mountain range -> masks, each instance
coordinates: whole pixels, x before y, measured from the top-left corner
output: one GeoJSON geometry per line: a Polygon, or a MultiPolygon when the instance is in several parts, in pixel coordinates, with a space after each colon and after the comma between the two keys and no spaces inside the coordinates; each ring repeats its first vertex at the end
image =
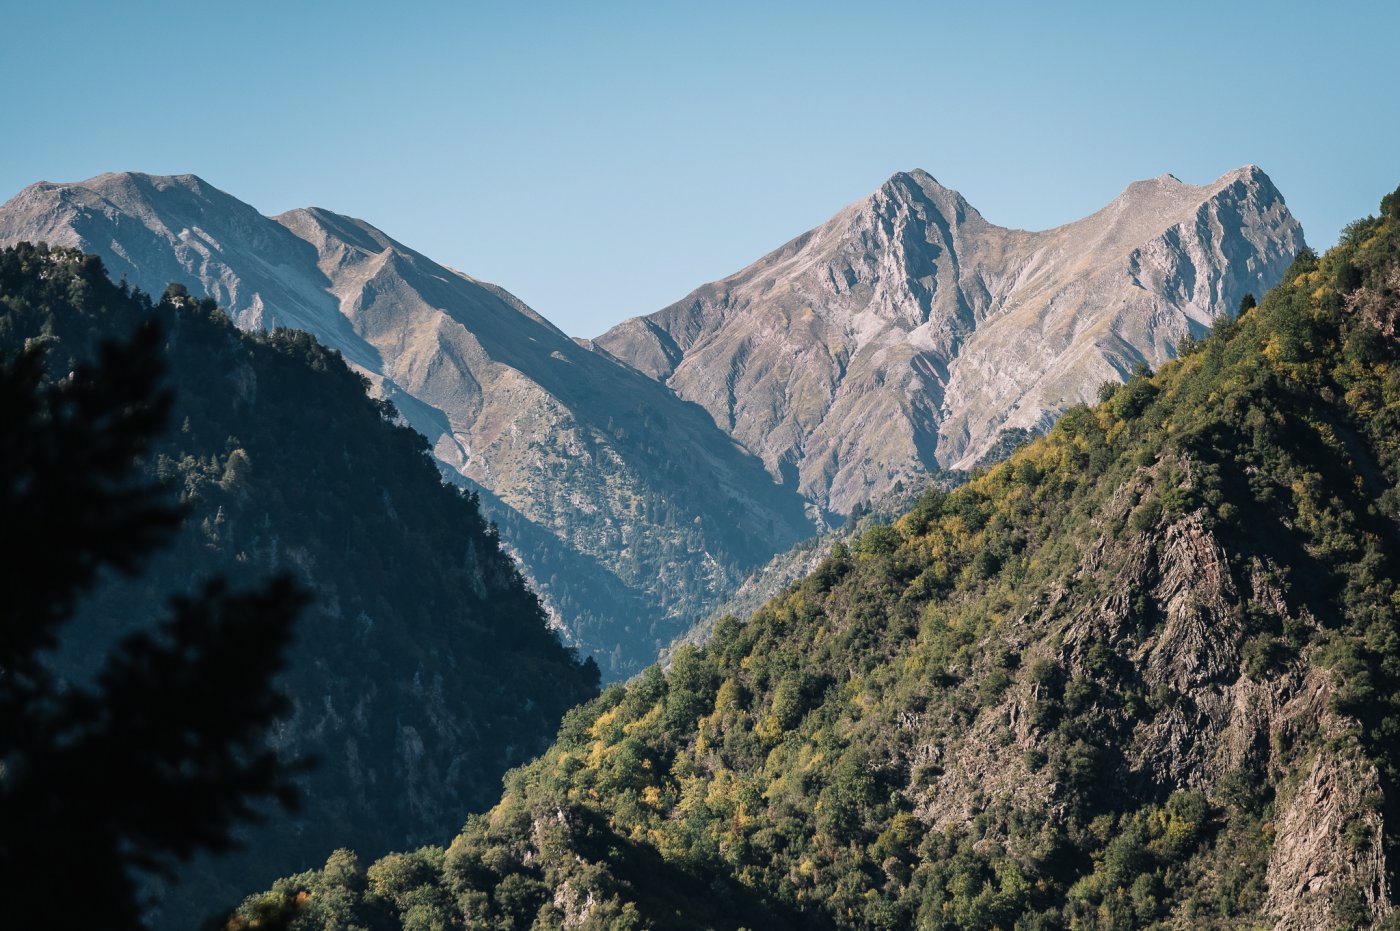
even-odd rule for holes
{"type": "Polygon", "coordinates": [[[963,197],[922,171],[896,174],[870,196],[735,274],[703,287],[653,315],[626,321],[597,339],[597,346],[670,386],[678,396],[702,405],[722,428],[760,456],[771,474],[821,506],[843,514],[890,491],[894,483],[939,468],[969,468],[1007,428],[1043,432],[1068,406],[1092,399],[1099,383],[1124,379],[1141,362],[1155,367],[1172,356],[1181,337],[1202,334],[1215,317],[1273,285],[1304,243],[1301,228],[1264,172],[1249,165],[1204,186],[1187,185],[1169,175],[1132,184],[1108,206],[1086,218],[1042,233],[1005,229],[986,221],[963,197]]]}
{"type": "Polygon", "coordinates": [[[711,636],[568,713],[548,753],[507,776],[501,800],[444,846],[404,851],[365,865],[348,849],[246,901],[240,916],[290,915],[294,931],[415,928],[812,929],[967,931],[971,929],[1266,928],[1285,930],[1395,928],[1396,865],[1400,856],[1400,453],[1400,189],[1323,256],[1304,250],[1260,302],[1182,346],[1179,358],[1101,389],[1095,404],[1070,407],[1046,433],[952,491],[930,488],[899,518],[833,544],[813,570],[748,617],[720,620],[711,636]]]}
{"type": "Polygon", "coordinates": [[[156,292],[172,280],[215,298],[242,329],[293,327],[311,332],[369,377],[430,444],[445,469],[482,491],[487,514],[499,524],[538,588],[558,606],[576,606],[564,620],[569,637],[614,676],[639,668],[684,625],[677,619],[714,598],[775,549],[809,534],[811,525],[795,492],[770,481],[760,462],[714,426],[707,414],[634,370],[578,344],[503,290],[437,264],[362,222],[317,209],[295,210],[271,219],[193,176],[167,178],[112,173],[78,185],[35,185],[0,209],[0,241],[37,240],[83,248],[102,256],[112,275],[156,292]]]}
{"type": "Polygon", "coordinates": [[[474,489],[566,637],[616,678],[636,671],[775,553],[935,469],[969,466],[1007,435],[1042,431],[1070,405],[1092,398],[1100,383],[1170,359],[1178,343],[1276,282],[1303,243],[1302,230],[1263,171],[1249,165],[1201,187],[1167,176],[1133,184],[1107,207],[1078,222],[1039,233],[998,228],[923,171],[896,174],[876,191],[749,267],[647,317],[632,318],[592,341],[572,339],[505,290],[436,263],[362,221],[313,207],[269,217],[192,175],[107,174],[77,184],[33,184],[0,208],[0,244],[31,240],[77,247],[100,255],[112,274],[152,292],[175,280],[218,301],[242,329],[299,328],[343,353],[429,442],[447,474],[474,489]]]}

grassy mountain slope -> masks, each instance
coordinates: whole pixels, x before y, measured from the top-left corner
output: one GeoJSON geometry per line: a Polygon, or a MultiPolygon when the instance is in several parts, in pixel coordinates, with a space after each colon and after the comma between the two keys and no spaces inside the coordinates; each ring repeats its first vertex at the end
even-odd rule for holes
{"type": "Polygon", "coordinates": [[[1050,432],[952,493],[929,493],[893,527],[874,528],[744,623],[721,623],[709,642],[570,713],[546,756],[508,776],[503,800],[487,815],[472,818],[450,846],[388,856],[365,869],[347,852],[247,903],[244,914],[299,899],[298,927],[869,928],[1366,927],[1391,921],[1400,774],[1400,289],[1400,191],[1383,201],[1381,219],[1357,222],[1323,259],[1305,252],[1259,306],[1183,351],[1182,358],[1068,411],[1050,432]]]}
{"type": "Polygon", "coordinates": [[[438,838],[467,811],[484,809],[497,795],[501,773],[540,752],[566,708],[596,692],[597,671],[562,647],[472,499],[443,484],[419,434],[391,422],[392,408],[366,396],[364,380],[307,334],[281,330],[263,335],[240,334],[214,306],[176,293],[157,305],[110,283],[99,260],[70,250],[25,246],[0,252],[0,352],[12,352],[32,339],[47,342],[49,370],[58,379],[106,339],[124,338],[153,314],[167,337],[168,381],[176,397],[169,430],[148,463],[187,507],[187,518],[174,546],[136,579],[113,579],[88,600],[55,662],[62,673],[76,679],[88,674],[113,637],[157,619],[169,594],[195,590],[214,572],[241,584],[289,569],[315,594],[315,605],[303,614],[284,683],[295,709],[269,738],[288,757],[311,755],[320,761],[303,779],[305,802],[299,815],[277,817],[247,833],[248,851],[184,871],[189,882],[167,896],[161,920],[168,927],[193,927],[198,919],[282,874],[323,860],[326,850],[341,843],[381,852],[438,838]]]}

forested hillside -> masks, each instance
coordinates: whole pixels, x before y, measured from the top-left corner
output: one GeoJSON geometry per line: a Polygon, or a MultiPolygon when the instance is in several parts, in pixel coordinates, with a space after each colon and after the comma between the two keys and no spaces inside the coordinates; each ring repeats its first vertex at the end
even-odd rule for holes
{"type": "MultiPolygon", "coordinates": [[[[874,526],[891,524],[911,508],[926,488],[953,489],[966,480],[967,473],[954,470],[940,470],[924,478],[913,488],[898,486],[888,494],[866,505],[858,506],[841,526],[805,540],[778,554],[744,580],[733,593],[670,645],[662,655],[662,666],[669,665],[669,656],[685,644],[701,644],[709,639],[717,625],[728,617],[747,618],[785,590],[813,572],[837,545],[846,548],[874,526]]],[[[998,461],[1011,451],[1009,447],[994,461],[998,461]]]]}
{"type": "Polygon", "coordinates": [[[71,250],[24,245],[0,252],[0,354],[37,342],[46,345],[50,378],[61,379],[105,340],[126,338],[149,316],[163,329],[174,404],[170,429],[147,463],[187,510],[176,544],[136,579],[112,579],[87,601],[54,662],[61,674],[83,680],[117,635],[153,623],[170,593],[193,593],[214,573],[246,585],[279,570],[291,571],[315,597],[296,630],[290,667],[281,680],[294,709],[267,737],[285,759],[311,757],[316,763],[301,780],[303,802],[299,814],[277,816],[246,833],[247,851],[185,870],[187,882],[165,894],[155,918],[161,926],[187,928],[279,875],[318,863],[338,844],[379,852],[448,837],[465,812],[484,809],[498,795],[500,774],[541,751],[566,709],[596,692],[597,670],[562,647],[471,497],[443,484],[419,434],[396,423],[392,406],[368,398],[363,379],[307,334],[283,330],[257,336],[240,333],[211,302],[197,302],[175,287],[158,303],[109,281],[99,260],[71,250]]]}
{"type": "Polygon", "coordinates": [[[875,527],[749,620],[721,624],[709,642],[570,713],[547,755],[507,777],[505,795],[491,813],[471,818],[453,843],[361,862],[341,851],[321,870],[290,877],[245,905],[244,915],[299,902],[298,928],[867,928],[1368,927],[1392,920],[1400,741],[1400,191],[1382,201],[1382,217],[1354,223],[1325,257],[1304,252],[1262,303],[1182,348],[1181,358],[1069,410],[1049,433],[952,493],[931,492],[892,527],[875,527]]]}

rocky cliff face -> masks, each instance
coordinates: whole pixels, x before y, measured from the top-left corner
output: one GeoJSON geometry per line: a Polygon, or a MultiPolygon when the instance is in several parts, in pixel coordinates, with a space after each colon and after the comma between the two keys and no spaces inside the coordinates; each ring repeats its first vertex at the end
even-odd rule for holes
{"type": "Polygon", "coordinates": [[[1015,231],[990,224],[966,200],[922,171],[896,174],[875,193],[734,275],[698,289],[680,302],[647,317],[626,321],[596,340],[597,347],[665,383],[681,397],[705,407],[717,425],[759,455],[773,476],[794,483],[807,498],[839,513],[884,494],[897,482],[936,467],[968,468],[1008,429],[1042,431],[1068,406],[1091,399],[1099,383],[1122,380],[1140,361],[1155,366],[1170,357],[1182,336],[1202,334],[1215,316],[1234,310],[1245,293],[1261,294],[1275,282],[1304,243],[1301,228],[1264,172],[1250,165],[1203,186],[1186,185],[1170,175],[1132,184],[1107,207],[1082,220],[1044,232],[1015,231]]]}
{"type": "MultiPolygon", "coordinates": [[[[1130,707],[1097,709],[1125,769],[1113,791],[1168,787],[1204,790],[1224,804],[1231,781],[1252,773],[1276,786],[1268,850],[1251,865],[1267,892],[1262,908],[1277,930],[1340,926],[1342,902],[1369,927],[1392,911],[1383,819],[1374,801],[1385,796],[1381,776],[1358,736],[1358,721],[1334,711],[1335,686],[1319,663],[1319,650],[1304,651],[1291,662],[1266,666],[1248,653],[1251,635],[1262,628],[1303,630],[1320,639],[1325,635],[1316,618],[1286,594],[1288,571],[1265,559],[1241,567],[1215,532],[1193,515],[1123,545],[1108,533],[1087,550],[1072,574],[1078,585],[1051,593],[1036,609],[1017,618],[1003,642],[1030,668],[1054,669],[1070,683],[1102,676],[1104,647],[1133,667],[1137,686],[1162,703],[1146,714],[1130,707]],[[1154,626],[1144,631],[1141,605],[1147,604],[1154,626]]],[[[924,786],[911,786],[921,818],[935,829],[953,830],[983,809],[1011,808],[1035,817],[1065,817],[1063,772],[1037,765],[1052,742],[1044,708],[1063,699],[1053,678],[1034,677],[1011,688],[955,742],[940,724],[913,722],[912,760],[936,763],[937,777],[924,786]]],[[[1161,478],[1148,469],[1100,514],[1104,530],[1128,522],[1133,502],[1161,478]]],[[[975,676],[995,673],[990,666],[971,670],[975,676]]]]}
{"type": "Polygon", "coordinates": [[[571,641],[597,657],[606,675],[623,675],[648,661],[697,613],[778,548],[809,534],[812,526],[795,491],[772,482],[759,461],[714,426],[705,412],[626,366],[581,346],[505,291],[433,262],[360,221],[317,209],[295,210],[271,219],[197,178],[110,174],[77,184],[31,186],[0,209],[0,244],[27,239],[82,248],[100,255],[113,275],[156,293],[173,280],[216,298],[245,330],[289,326],[310,331],[366,374],[432,446],[436,457],[460,480],[484,490],[483,502],[571,641]]]}

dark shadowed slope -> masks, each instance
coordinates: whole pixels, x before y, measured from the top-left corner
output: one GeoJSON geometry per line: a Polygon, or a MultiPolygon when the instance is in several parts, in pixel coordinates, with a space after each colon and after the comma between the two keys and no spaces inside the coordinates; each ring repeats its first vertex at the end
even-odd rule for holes
{"type": "Polygon", "coordinates": [[[305,804],[296,817],[279,816],[247,833],[246,853],[189,870],[190,884],[167,895],[161,925],[183,928],[282,872],[323,861],[327,849],[343,843],[381,851],[443,838],[469,811],[482,809],[497,794],[500,774],[540,751],[564,711],[596,689],[596,670],[581,665],[546,627],[544,615],[471,498],[444,484],[417,433],[386,420],[391,411],[365,394],[364,380],[306,333],[241,334],[215,306],[175,294],[157,307],[112,285],[98,261],[70,252],[24,247],[0,253],[0,352],[11,353],[36,340],[47,344],[50,376],[61,379],[104,338],[126,337],[152,312],[164,333],[163,349],[175,398],[170,430],[152,449],[144,464],[188,510],[174,546],[137,578],[112,580],[84,603],[55,663],[60,674],[82,682],[115,636],[155,622],[170,592],[194,592],[210,574],[225,573],[237,586],[288,570],[315,596],[297,627],[289,667],[281,679],[293,702],[267,738],[284,758],[312,755],[320,762],[303,780],[305,804]]]}

